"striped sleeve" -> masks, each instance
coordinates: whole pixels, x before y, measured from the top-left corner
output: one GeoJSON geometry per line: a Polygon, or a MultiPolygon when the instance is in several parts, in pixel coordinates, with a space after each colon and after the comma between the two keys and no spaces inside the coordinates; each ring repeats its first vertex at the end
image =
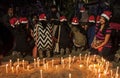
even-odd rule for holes
{"type": "Polygon", "coordinates": [[[110,27],[106,29],[106,34],[111,34],[112,30],[110,27]]]}

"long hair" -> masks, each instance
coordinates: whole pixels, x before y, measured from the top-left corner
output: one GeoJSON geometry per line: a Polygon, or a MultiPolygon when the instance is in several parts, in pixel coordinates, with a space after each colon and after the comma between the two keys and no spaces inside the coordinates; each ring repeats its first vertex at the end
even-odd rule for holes
{"type": "MultiPolygon", "coordinates": [[[[110,27],[109,24],[109,20],[107,20],[107,19],[103,17],[105,21],[105,25],[102,31],[103,35],[104,33],[105,35],[106,29],[110,27]]],[[[100,29],[101,25],[102,24],[99,24],[98,29],[100,29]]],[[[99,30],[96,32],[97,33],[99,30]]]]}

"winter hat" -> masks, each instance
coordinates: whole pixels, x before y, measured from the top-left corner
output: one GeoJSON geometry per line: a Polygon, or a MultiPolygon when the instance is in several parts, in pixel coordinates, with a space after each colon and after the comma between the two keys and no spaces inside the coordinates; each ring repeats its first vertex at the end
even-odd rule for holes
{"type": "Polygon", "coordinates": [[[11,18],[9,21],[12,27],[16,27],[14,26],[20,23],[19,22],[18,19],[14,17],[15,18],[11,18]]]}
{"type": "Polygon", "coordinates": [[[61,16],[60,18],[60,22],[67,21],[66,17],[65,16],[61,16]]]}
{"type": "Polygon", "coordinates": [[[85,8],[83,7],[81,7],[80,10],[80,12],[85,12],[85,8]]]}
{"type": "Polygon", "coordinates": [[[46,20],[46,15],[43,13],[39,15],[39,20],[41,21],[42,20],[46,20]]]}
{"type": "Polygon", "coordinates": [[[95,23],[95,17],[96,16],[93,15],[89,16],[88,21],[88,22],[95,23]]]}
{"type": "Polygon", "coordinates": [[[112,12],[108,11],[104,11],[101,15],[103,17],[107,19],[108,21],[111,17],[112,12]]]}
{"type": "Polygon", "coordinates": [[[28,19],[25,17],[21,17],[19,20],[20,23],[24,24],[28,23],[28,19]]]}
{"type": "Polygon", "coordinates": [[[100,23],[100,16],[98,14],[96,18],[96,23],[100,23]]]}
{"type": "Polygon", "coordinates": [[[78,25],[79,23],[79,21],[77,17],[73,17],[72,20],[72,25],[78,25]]]}

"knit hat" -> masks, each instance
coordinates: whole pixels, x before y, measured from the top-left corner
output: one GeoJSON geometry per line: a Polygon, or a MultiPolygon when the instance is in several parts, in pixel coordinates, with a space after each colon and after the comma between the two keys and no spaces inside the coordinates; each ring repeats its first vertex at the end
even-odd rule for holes
{"type": "Polygon", "coordinates": [[[12,27],[16,27],[14,26],[20,23],[19,22],[18,19],[14,17],[15,18],[11,18],[9,21],[12,27]]]}
{"type": "Polygon", "coordinates": [[[25,17],[21,17],[20,19],[19,17],[19,22],[23,24],[24,24],[28,23],[28,19],[25,17]]]}
{"type": "Polygon", "coordinates": [[[79,23],[79,21],[77,17],[73,17],[72,20],[72,25],[78,25],[79,23]]]}
{"type": "Polygon", "coordinates": [[[81,7],[80,10],[80,12],[85,12],[85,8],[83,7],[81,7]]]}
{"type": "Polygon", "coordinates": [[[95,23],[95,17],[96,16],[93,15],[89,16],[88,21],[88,22],[95,23]]]}
{"type": "Polygon", "coordinates": [[[42,20],[46,20],[46,15],[43,13],[39,15],[39,20],[41,21],[42,20]]]}
{"type": "Polygon", "coordinates": [[[101,15],[102,16],[108,20],[112,17],[111,16],[112,12],[108,11],[104,11],[101,15]]]}
{"type": "Polygon", "coordinates": [[[65,16],[61,16],[60,18],[60,22],[67,21],[66,17],[65,16]]]}

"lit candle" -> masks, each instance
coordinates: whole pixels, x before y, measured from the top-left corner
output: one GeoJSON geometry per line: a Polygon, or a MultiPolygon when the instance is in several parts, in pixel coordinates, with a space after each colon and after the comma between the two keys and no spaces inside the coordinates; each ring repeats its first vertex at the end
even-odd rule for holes
{"type": "Polygon", "coordinates": [[[75,55],[72,60],[74,64],[75,59],[75,55]]]}
{"type": "Polygon", "coordinates": [[[48,69],[48,61],[46,64],[46,69],[48,69]]]}
{"type": "Polygon", "coordinates": [[[81,62],[81,52],[79,55],[79,59],[81,62]]]}
{"type": "Polygon", "coordinates": [[[8,64],[6,64],[6,73],[8,73],[8,64]]]}
{"type": "Polygon", "coordinates": [[[30,69],[28,68],[30,68],[29,64],[27,67],[28,72],[30,69]]]}
{"type": "Polygon", "coordinates": [[[69,63],[71,63],[71,55],[69,55],[69,63]]]}
{"type": "Polygon", "coordinates": [[[63,69],[65,65],[64,64],[64,58],[62,61],[63,69]]]}
{"type": "Polygon", "coordinates": [[[61,65],[62,63],[63,58],[62,56],[60,62],[61,60],[61,65]]]}
{"type": "Polygon", "coordinates": [[[11,70],[12,68],[12,73],[14,73],[14,67],[12,65],[11,70]]]}
{"type": "Polygon", "coordinates": [[[46,69],[46,64],[42,65],[44,66],[44,69],[46,69]]]}
{"type": "Polygon", "coordinates": [[[23,59],[22,62],[23,70],[25,68],[25,64],[23,59]]]}
{"type": "Polygon", "coordinates": [[[10,69],[12,65],[12,60],[10,58],[10,69]]]}
{"type": "Polygon", "coordinates": [[[54,65],[54,59],[52,59],[52,68],[54,65]]]}
{"type": "Polygon", "coordinates": [[[110,70],[111,78],[113,76],[113,72],[114,71],[110,70]]]}
{"type": "Polygon", "coordinates": [[[18,73],[19,65],[17,65],[16,68],[16,73],[18,73]]]}
{"type": "Polygon", "coordinates": [[[84,59],[86,61],[87,54],[85,54],[84,59]]]}
{"type": "Polygon", "coordinates": [[[71,78],[71,73],[69,73],[69,78],[71,78]]]}
{"type": "Polygon", "coordinates": [[[18,66],[19,64],[19,57],[17,60],[18,66]]]}
{"type": "Polygon", "coordinates": [[[96,55],[93,56],[93,61],[95,61],[96,57],[96,55]]]}
{"type": "Polygon", "coordinates": [[[101,74],[99,72],[98,77],[99,78],[101,78],[101,74]]]}
{"type": "Polygon", "coordinates": [[[89,63],[89,55],[87,58],[87,67],[89,63]]]}
{"type": "Polygon", "coordinates": [[[34,68],[36,68],[36,59],[34,59],[34,68]]]}
{"type": "Polygon", "coordinates": [[[39,67],[39,63],[40,59],[37,59],[37,67],[39,67]]]}
{"type": "Polygon", "coordinates": [[[58,69],[58,65],[56,65],[56,71],[58,69]]]}
{"type": "Polygon", "coordinates": [[[45,63],[45,58],[43,58],[43,66],[45,63]]]}
{"type": "Polygon", "coordinates": [[[40,78],[43,78],[42,70],[40,70],[40,78]]]}
{"type": "Polygon", "coordinates": [[[69,68],[70,70],[71,62],[71,55],[69,55],[69,68]]]}
{"type": "Polygon", "coordinates": [[[78,66],[81,68],[84,66],[81,64],[78,66]]]}
{"type": "Polygon", "coordinates": [[[117,66],[115,77],[116,78],[118,78],[119,74],[118,75],[119,67],[117,66]]]}

